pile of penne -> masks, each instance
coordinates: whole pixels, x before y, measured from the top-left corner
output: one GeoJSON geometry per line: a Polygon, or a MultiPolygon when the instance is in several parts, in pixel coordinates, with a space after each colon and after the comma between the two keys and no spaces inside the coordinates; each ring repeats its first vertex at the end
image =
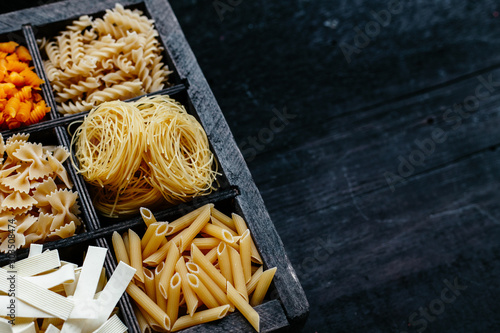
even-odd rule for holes
{"type": "Polygon", "coordinates": [[[142,332],[152,329],[159,332],[176,331],[199,324],[220,319],[237,308],[255,329],[259,332],[259,315],[253,307],[262,303],[276,271],[276,267],[264,271],[262,261],[245,222],[240,216],[233,214],[231,218],[214,208],[214,204],[208,204],[172,222],[157,222],[149,209],[141,208],[141,214],[148,228],[141,239],[132,229],[122,235],[116,231],[111,238],[117,260],[129,264],[137,270],[127,290],[136,304],[136,313],[142,332]]]}

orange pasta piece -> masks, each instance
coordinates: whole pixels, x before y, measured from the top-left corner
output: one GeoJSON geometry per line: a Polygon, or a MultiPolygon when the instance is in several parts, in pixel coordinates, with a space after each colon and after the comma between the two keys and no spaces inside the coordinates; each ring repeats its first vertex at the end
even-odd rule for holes
{"type": "Polygon", "coordinates": [[[11,72],[9,76],[9,82],[13,83],[14,85],[19,87],[24,85],[25,83],[25,77],[20,74],[16,72],[11,72]]]}
{"type": "Polygon", "coordinates": [[[18,57],[21,61],[28,62],[32,60],[32,58],[27,48],[23,46],[19,46],[16,51],[16,53],[18,57]]]}
{"type": "Polygon", "coordinates": [[[30,69],[29,68],[28,64],[20,61],[8,61],[6,65],[6,68],[7,70],[19,73],[26,69],[30,69]]]}
{"type": "Polygon", "coordinates": [[[30,86],[24,86],[23,88],[14,94],[14,97],[18,98],[21,102],[24,102],[32,99],[32,87],[30,86]]]}
{"type": "Polygon", "coordinates": [[[8,115],[11,118],[15,118],[20,106],[20,102],[18,98],[12,97],[7,103],[4,110],[4,114],[8,115]]]}
{"type": "Polygon", "coordinates": [[[13,41],[8,41],[10,42],[6,42],[0,43],[0,51],[2,52],[13,53],[19,44],[13,41]]]}
{"type": "Polygon", "coordinates": [[[20,122],[25,122],[29,120],[30,116],[30,112],[32,108],[32,103],[28,101],[29,102],[22,102],[21,101],[20,106],[16,115],[16,120],[20,122]]]}
{"type": "Polygon", "coordinates": [[[6,52],[0,51],[0,59],[4,59],[7,55],[8,57],[8,53],[6,52]]]}
{"type": "Polygon", "coordinates": [[[36,89],[39,89],[39,85],[45,82],[39,78],[34,72],[29,69],[25,69],[20,73],[25,79],[26,84],[31,86],[36,89]]]}
{"type": "Polygon", "coordinates": [[[6,83],[0,84],[0,89],[2,89],[8,97],[9,96],[13,96],[17,91],[17,90],[14,84],[10,82],[8,83],[6,83]]]}
{"type": "Polygon", "coordinates": [[[19,59],[17,55],[18,54],[13,53],[9,55],[4,58],[8,61],[18,61],[19,59]]]}
{"type": "Polygon", "coordinates": [[[13,119],[9,121],[8,122],[8,128],[11,129],[17,128],[20,127],[21,123],[18,121],[14,119],[13,119]]]}
{"type": "Polygon", "coordinates": [[[29,120],[27,121],[27,125],[28,125],[39,122],[45,115],[47,113],[50,111],[50,107],[46,107],[45,101],[42,100],[39,102],[34,106],[32,111],[31,111],[29,120]]]}

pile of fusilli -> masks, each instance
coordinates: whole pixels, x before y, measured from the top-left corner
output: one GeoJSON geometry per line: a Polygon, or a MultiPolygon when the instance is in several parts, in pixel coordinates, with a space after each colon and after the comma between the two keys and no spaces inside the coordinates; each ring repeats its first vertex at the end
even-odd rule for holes
{"type": "Polygon", "coordinates": [[[138,10],[125,9],[118,3],[113,10],[107,10],[103,18],[93,19],[88,16],[82,16],[52,41],[41,40],[41,48],[45,50],[48,60],[44,61],[44,66],[55,93],[58,106],[58,111],[64,114],[70,114],[89,110],[102,102],[139,96],[145,93],[162,90],[170,73],[162,61],[162,48],[157,38],[158,34],[151,21],[138,10]]]}

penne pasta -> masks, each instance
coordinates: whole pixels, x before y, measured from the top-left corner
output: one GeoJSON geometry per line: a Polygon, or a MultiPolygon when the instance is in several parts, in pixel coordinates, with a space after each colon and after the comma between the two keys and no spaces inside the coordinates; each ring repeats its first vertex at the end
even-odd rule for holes
{"type": "Polygon", "coordinates": [[[274,267],[263,272],[258,282],[255,290],[250,301],[250,305],[252,306],[256,306],[262,303],[263,300],[271,283],[277,269],[278,268],[274,267]]]}
{"type": "Polygon", "coordinates": [[[165,261],[165,265],[162,271],[160,278],[159,285],[159,289],[164,298],[168,300],[168,287],[170,280],[174,273],[175,266],[180,256],[179,250],[174,242],[170,242],[169,250],[165,261]]]}
{"type": "Polygon", "coordinates": [[[178,314],[180,296],[181,288],[181,276],[177,271],[172,277],[169,283],[168,296],[169,294],[167,305],[167,312],[166,312],[170,319],[173,323],[177,320],[178,314]]]}
{"type": "Polygon", "coordinates": [[[156,219],[153,214],[148,208],[142,207],[140,209],[141,218],[142,217],[146,225],[148,226],[153,223],[156,222],[156,219]]]}
{"type": "Polygon", "coordinates": [[[249,296],[253,291],[254,291],[261,276],[263,272],[263,266],[260,266],[255,272],[252,276],[251,280],[247,283],[247,292],[249,296]]]}
{"type": "MultiPolygon", "coordinates": [[[[146,258],[158,250],[158,248],[164,239],[165,240],[166,240],[165,235],[167,231],[167,223],[162,223],[155,229],[155,233],[152,235],[143,251],[143,258],[146,258]]],[[[141,244],[142,246],[142,242],[141,240],[141,244]]]]}
{"type": "Polygon", "coordinates": [[[206,238],[197,238],[193,239],[192,244],[194,244],[201,250],[210,250],[214,248],[215,247],[217,247],[220,242],[221,241],[217,238],[213,237],[210,237],[206,238]]]}
{"type": "Polygon", "coordinates": [[[238,309],[254,328],[258,333],[260,330],[260,316],[241,295],[228,281],[227,286],[227,295],[230,302],[238,309]]]}
{"type": "Polygon", "coordinates": [[[234,241],[233,237],[229,231],[220,227],[216,226],[212,224],[206,224],[201,231],[202,232],[217,238],[220,240],[225,242],[229,244],[234,243],[234,241]]]}
{"type": "Polygon", "coordinates": [[[228,227],[234,231],[237,231],[235,227],[235,224],[233,220],[229,217],[215,208],[212,208],[212,216],[213,216],[218,220],[223,223],[228,227]]]}
{"type": "Polygon", "coordinates": [[[129,265],[130,265],[130,261],[128,256],[128,252],[123,239],[118,232],[114,231],[112,237],[112,243],[114,250],[115,255],[117,262],[123,261],[125,263],[129,265]]]}
{"type": "Polygon", "coordinates": [[[208,222],[210,218],[210,211],[211,205],[205,205],[199,215],[187,229],[183,230],[183,233],[180,239],[179,251],[182,253],[190,244],[194,238],[202,229],[208,222]]]}
{"type": "Polygon", "coordinates": [[[209,322],[217,320],[222,318],[226,316],[229,309],[229,305],[220,306],[215,308],[197,312],[192,317],[188,315],[178,318],[174,324],[171,331],[173,332],[181,330],[192,326],[209,322]]]}
{"type": "Polygon", "coordinates": [[[188,273],[186,265],[182,256],[178,260],[175,267],[176,271],[180,274],[182,290],[183,292],[185,301],[187,305],[187,313],[191,316],[194,314],[199,304],[198,298],[195,293],[191,288],[187,279],[187,275],[188,273]]]}
{"type": "Polygon", "coordinates": [[[145,291],[148,296],[152,300],[156,302],[156,293],[155,278],[154,273],[150,270],[144,267],[145,291]]]}
{"type": "Polygon", "coordinates": [[[170,330],[170,320],[166,313],[154,302],[138,287],[132,283],[130,283],[126,290],[132,299],[137,302],[138,306],[142,307],[163,329],[170,330]]]}
{"type": "Polygon", "coordinates": [[[207,288],[200,280],[195,274],[187,273],[187,279],[189,284],[191,288],[205,305],[209,308],[214,308],[219,306],[217,301],[207,288]]]}
{"type": "Polygon", "coordinates": [[[161,225],[159,222],[155,222],[155,223],[150,224],[147,228],[141,240],[141,248],[143,252],[145,248],[151,238],[155,233],[157,228],[161,225]]]}
{"type": "Polygon", "coordinates": [[[212,264],[214,264],[217,260],[217,249],[218,248],[214,247],[205,255],[206,259],[212,264]]]}
{"type": "Polygon", "coordinates": [[[243,273],[245,280],[245,284],[249,282],[252,276],[251,269],[251,239],[250,232],[247,228],[239,241],[240,245],[240,254],[243,273]]]}
{"type": "Polygon", "coordinates": [[[241,256],[234,248],[230,247],[228,249],[231,266],[234,286],[245,300],[248,302],[248,297],[245,280],[241,263],[241,256]]]}
{"type": "Polygon", "coordinates": [[[155,300],[159,307],[166,312],[167,310],[167,304],[166,300],[163,296],[160,291],[160,285],[159,285],[161,273],[164,267],[164,262],[161,262],[155,269],[155,300]]]}
{"type": "Polygon", "coordinates": [[[188,270],[191,274],[195,274],[200,280],[207,288],[208,290],[214,297],[220,305],[230,304],[230,312],[234,311],[234,307],[230,303],[224,291],[209,277],[207,273],[202,270],[199,266],[192,262],[187,262],[186,266],[188,270]]]}
{"type": "Polygon", "coordinates": [[[130,264],[131,266],[136,269],[135,278],[142,283],[144,283],[144,273],[142,263],[142,258],[141,241],[139,237],[133,230],[129,229],[128,233],[129,237],[130,247],[130,254],[129,252],[130,264]]]}
{"type": "Polygon", "coordinates": [[[211,222],[212,224],[222,228],[230,232],[233,237],[236,236],[238,236],[237,232],[228,227],[227,225],[221,222],[216,218],[213,215],[211,218],[211,222]]]}
{"type": "Polygon", "coordinates": [[[171,243],[175,244],[176,243],[171,241],[163,245],[155,252],[145,259],[143,261],[144,264],[148,266],[155,266],[157,265],[165,259],[167,255],[169,247],[170,242],[171,243]]]}
{"type": "Polygon", "coordinates": [[[220,270],[222,274],[226,279],[228,281],[233,284],[232,270],[230,261],[229,254],[226,244],[224,242],[220,242],[220,243],[217,248],[217,256],[220,270]]]}
{"type": "MultiPolygon", "coordinates": [[[[239,235],[244,235],[243,234],[248,227],[246,223],[242,217],[238,215],[233,213],[232,216],[235,225],[236,231],[237,231],[239,235]]],[[[251,240],[251,250],[252,260],[257,263],[259,264],[263,264],[262,259],[257,249],[253,240],[252,238],[251,240]]]]}
{"type": "MultiPolygon", "coordinates": [[[[204,208],[204,206],[201,207],[177,219],[169,224],[169,229],[167,233],[167,235],[175,234],[176,233],[183,229],[187,228],[198,216],[204,208]]],[[[211,208],[212,206],[213,208],[213,204],[209,204],[211,208]]]]}
{"type": "Polygon", "coordinates": [[[217,284],[221,289],[224,289],[227,281],[224,277],[212,264],[195,245],[191,245],[191,253],[193,261],[201,267],[217,284]]]}

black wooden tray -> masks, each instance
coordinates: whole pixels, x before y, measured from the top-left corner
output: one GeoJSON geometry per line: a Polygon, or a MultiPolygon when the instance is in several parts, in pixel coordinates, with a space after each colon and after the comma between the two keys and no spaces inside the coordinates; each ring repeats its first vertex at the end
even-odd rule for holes
{"type": "MultiPolygon", "coordinates": [[[[266,267],[278,267],[272,286],[265,302],[256,308],[261,317],[261,332],[298,330],[306,320],[309,310],[308,301],[266,209],[264,203],[213,94],[167,0],[128,0],[119,2],[127,8],[138,8],[155,21],[160,41],[165,48],[164,59],[173,73],[170,78],[171,87],[153,94],[167,94],[181,102],[201,123],[205,130],[219,165],[219,189],[208,196],[197,198],[191,202],[161,210],[153,211],[158,220],[169,220],[210,202],[226,213],[236,212],[245,218],[266,267]]],[[[60,1],[59,2],[0,15],[0,42],[12,40],[29,47],[37,74],[48,83],[42,64],[42,57],[36,44],[36,39],[41,37],[52,38],[71,21],[82,15],[101,16],[105,10],[113,8],[117,0],[60,1]]],[[[128,228],[143,228],[140,216],[112,221],[99,215],[94,208],[86,185],[82,177],[76,173],[68,161],[66,165],[79,196],[84,227],[80,233],[67,239],[45,243],[44,248],[56,248],[70,256],[78,245],[92,244],[109,248],[109,238],[114,230],[122,231],[128,228]]],[[[1,132],[5,139],[14,133],[32,133],[33,140],[41,136],[43,142],[47,140],[69,147],[70,139],[67,129],[68,124],[84,117],[86,113],[78,114],[64,117],[57,113],[54,97],[50,84],[43,84],[42,89],[43,97],[52,110],[42,122],[27,127],[1,132]]],[[[189,328],[184,332],[254,332],[240,313],[234,313],[220,321],[189,328]]],[[[128,297],[125,293],[119,304],[122,319],[131,332],[140,332],[128,297]]],[[[116,266],[116,260],[110,250],[105,263],[109,275],[116,266]]],[[[27,255],[27,250],[19,250],[18,259],[27,255]]],[[[0,255],[0,262],[8,261],[5,256],[0,255]]]]}

